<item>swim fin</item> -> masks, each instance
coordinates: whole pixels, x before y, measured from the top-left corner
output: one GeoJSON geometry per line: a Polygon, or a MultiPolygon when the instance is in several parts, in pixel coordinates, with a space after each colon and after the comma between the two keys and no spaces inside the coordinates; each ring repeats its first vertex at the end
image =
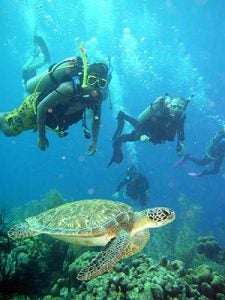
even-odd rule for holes
{"type": "Polygon", "coordinates": [[[108,167],[113,163],[117,163],[117,164],[121,163],[121,162],[123,159],[123,153],[121,147],[121,143],[115,142],[113,144],[113,154],[111,159],[108,165],[106,166],[108,167]]]}
{"type": "Polygon", "coordinates": [[[117,116],[117,127],[112,139],[114,141],[120,136],[123,130],[125,122],[124,117],[125,114],[121,111],[120,110],[117,116]]]}
{"type": "Polygon", "coordinates": [[[38,45],[40,48],[45,58],[46,63],[49,63],[50,61],[51,60],[49,51],[47,46],[44,40],[41,36],[35,35],[34,38],[34,43],[38,45]]]}

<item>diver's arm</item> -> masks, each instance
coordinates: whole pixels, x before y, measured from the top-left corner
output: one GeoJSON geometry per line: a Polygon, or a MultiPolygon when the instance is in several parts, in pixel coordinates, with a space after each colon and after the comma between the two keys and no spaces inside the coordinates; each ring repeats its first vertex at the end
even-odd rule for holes
{"type": "Polygon", "coordinates": [[[126,176],[118,185],[116,189],[116,192],[119,192],[123,186],[127,184],[130,180],[130,178],[129,180],[126,176]]]}
{"type": "Polygon", "coordinates": [[[43,99],[37,107],[37,125],[39,138],[38,141],[39,148],[43,151],[45,151],[48,146],[48,141],[45,134],[45,129],[47,114],[54,110],[54,107],[59,104],[65,105],[70,99],[70,95],[71,96],[73,92],[72,83],[68,82],[65,82],[60,85],[57,89],[57,90],[52,92],[43,99]]]}
{"type": "Polygon", "coordinates": [[[177,130],[177,145],[176,149],[178,156],[180,156],[184,154],[184,148],[185,136],[184,131],[185,115],[180,122],[179,122],[177,130]]]}
{"type": "Polygon", "coordinates": [[[184,142],[185,138],[184,127],[185,119],[185,115],[180,121],[178,124],[177,131],[177,137],[178,141],[184,142]]]}
{"type": "Polygon", "coordinates": [[[92,125],[92,142],[97,143],[97,140],[99,132],[101,122],[100,120],[100,116],[93,116],[92,125]]]}
{"type": "Polygon", "coordinates": [[[112,195],[115,199],[119,199],[117,198],[121,197],[121,192],[120,192],[123,187],[130,181],[130,178],[129,180],[126,176],[118,185],[116,189],[116,192],[112,195]]]}
{"type": "Polygon", "coordinates": [[[146,190],[149,189],[149,182],[146,176],[142,174],[141,175],[142,185],[144,186],[146,190]]]}
{"type": "Polygon", "coordinates": [[[98,106],[93,108],[92,111],[93,111],[92,118],[91,131],[92,129],[92,140],[89,146],[88,151],[88,155],[93,155],[96,151],[96,147],[99,131],[101,123],[101,118],[100,120],[101,114],[101,105],[99,104],[98,106]]]}
{"type": "Polygon", "coordinates": [[[221,139],[225,138],[225,130],[223,129],[219,131],[218,131],[216,135],[214,137],[212,141],[214,142],[212,143],[218,143],[221,139]]]}

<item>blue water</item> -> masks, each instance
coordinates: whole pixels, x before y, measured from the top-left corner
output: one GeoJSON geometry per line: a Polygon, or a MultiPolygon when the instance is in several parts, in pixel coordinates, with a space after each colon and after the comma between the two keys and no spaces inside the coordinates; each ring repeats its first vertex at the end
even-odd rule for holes
{"type": "Polygon", "coordinates": [[[29,53],[35,28],[46,39],[53,62],[57,62],[67,57],[80,55],[79,44],[83,43],[90,61],[105,60],[110,55],[113,69],[110,91],[114,110],[109,109],[109,99],[104,103],[102,113],[102,125],[98,143],[98,152],[92,157],[87,156],[88,141],[84,139],[80,123],[72,126],[67,137],[60,140],[55,134],[48,132],[50,147],[46,152],[41,152],[37,146],[37,133],[25,132],[19,136],[10,138],[0,135],[0,154],[1,165],[0,188],[1,205],[8,207],[43,198],[50,189],[57,189],[68,199],[81,199],[99,197],[111,199],[119,179],[131,161],[135,159],[142,171],[148,176],[151,187],[151,199],[149,206],[165,205],[177,210],[179,206],[177,200],[180,193],[185,194],[193,205],[202,207],[199,225],[199,231],[206,233],[211,232],[217,233],[224,219],[225,203],[225,194],[224,187],[225,173],[224,165],[219,175],[200,178],[190,178],[185,174],[189,171],[197,171],[197,167],[190,163],[179,169],[175,169],[171,166],[176,162],[175,142],[156,146],[137,143],[134,149],[124,147],[125,158],[123,163],[106,168],[112,153],[111,138],[116,126],[115,116],[121,107],[136,117],[154,98],[168,92],[172,95],[186,97],[195,94],[187,110],[186,135],[186,151],[203,157],[206,143],[225,122],[225,96],[224,92],[225,76],[225,4],[223,0],[157,0],[111,1],[79,0],[75,1],[39,0],[18,0],[11,1],[1,0],[0,71],[1,93],[0,111],[9,111],[21,103],[24,92],[21,82],[21,71],[29,53]]]}

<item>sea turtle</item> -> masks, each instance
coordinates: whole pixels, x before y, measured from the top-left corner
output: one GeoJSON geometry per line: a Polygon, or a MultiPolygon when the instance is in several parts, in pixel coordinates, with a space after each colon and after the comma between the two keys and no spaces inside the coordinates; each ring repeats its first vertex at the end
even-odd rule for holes
{"type": "Polygon", "coordinates": [[[78,280],[89,280],[110,270],[117,262],[138,252],[145,246],[150,236],[148,228],[153,228],[162,226],[172,222],[175,218],[175,214],[170,208],[159,207],[147,209],[137,212],[130,206],[121,202],[99,199],[94,199],[90,200],[84,200],[71,202],[64,204],[35,216],[27,218],[24,222],[14,226],[9,230],[8,235],[11,238],[16,239],[36,236],[40,234],[47,234],[58,239],[78,245],[89,246],[106,246],[104,250],[97,255],[89,264],[80,271],[77,277],[78,280]]]}

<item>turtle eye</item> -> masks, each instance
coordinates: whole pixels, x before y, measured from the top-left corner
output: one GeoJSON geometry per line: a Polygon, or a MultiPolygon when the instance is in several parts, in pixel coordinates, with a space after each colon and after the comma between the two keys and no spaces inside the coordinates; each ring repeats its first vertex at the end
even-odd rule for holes
{"type": "Polygon", "coordinates": [[[165,214],[167,219],[172,219],[176,216],[175,215],[174,211],[170,209],[165,208],[163,209],[162,209],[164,214],[165,214]]]}
{"type": "Polygon", "coordinates": [[[174,213],[171,209],[163,208],[162,208],[160,213],[159,211],[159,216],[161,216],[161,220],[169,219],[173,218],[174,214],[174,213]]]}

